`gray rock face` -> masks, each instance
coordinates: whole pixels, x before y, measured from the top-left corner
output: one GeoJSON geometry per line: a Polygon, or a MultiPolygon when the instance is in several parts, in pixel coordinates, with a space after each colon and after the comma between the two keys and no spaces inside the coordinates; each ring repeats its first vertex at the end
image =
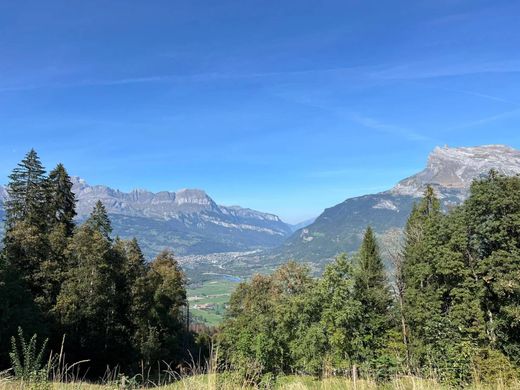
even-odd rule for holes
{"type": "Polygon", "coordinates": [[[90,186],[82,179],[73,177],[73,189],[77,199],[77,212],[80,219],[86,218],[98,200],[102,201],[111,217],[114,227],[114,233],[124,237],[136,236],[140,241],[145,251],[150,257],[166,246],[183,255],[250,250],[268,248],[281,244],[291,232],[290,226],[281,221],[278,216],[236,206],[220,206],[202,190],[194,189],[184,189],[174,192],[163,191],[155,193],[140,189],[126,193],[103,186],[90,186]]]}
{"type": "Polygon", "coordinates": [[[463,196],[467,194],[472,181],[488,173],[493,168],[500,173],[508,176],[520,174],[520,151],[504,145],[484,145],[486,146],[452,148],[446,147],[436,147],[429,156],[426,168],[417,174],[400,181],[390,192],[401,195],[421,196],[427,183],[433,185],[442,197],[458,192],[463,196]]]}
{"type": "Polygon", "coordinates": [[[97,201],[101,200],[110,213],[131,216],[150,217],[168,220],[176,217],[180,214],[187,214],[198,213],[202,211],[218,211],[219,207],[204,191],[195,189],[185,189],[175,192],[170,192],[164,191],[156,193],[150,192],[146,190],[137,189],[127,193],[112,189],[106,186],[99,185],[93,186],[88,185],[84,180],[77,177],[73,177],[73,192],[75,193],[77,201],[77,211],[80,216],[88,215],[97,201]]]}
{"type": "MultiPolygon", "coordinates": [[[[197,214],[211,214],[220,215],[224,219],[233,218],[246,220],[250,222],[256,220],[265,228],[265,223],[273,223],[277,226],[272,229],[272,234],[284,235],[288,227],[278,216],[238,206],[219,206],[203,190],[195,189],[182,189],[176,192],[170,192],[164,191],[155,193],[140,189],[137,189],[127,193],[104,186],[90,186],[82,178],[72,177],[73,188],[77,201],[77,212],[79,216],[87,216],[91,211],[97,201],[101,200],[110,214],[118,214],[127,216],[144,217],[167,220],[177,219],[181,216],[197,214]]],[[[216,225],[223,222],[216,219],[205,218],[216,225]]],[[[244,226],[244,228],[254,230],[254,226],[244,226]]]]}
{"type": "MultiPolygon", "coordinates": [[[[125,238],[137,237],[144,251],[149,258],[166,247],[181,255],[195,255],[219,252],[244,251],[268,248],[281,244],[292,232],[291,227],[275,215],[237,206],[220,206],[202,190],[194,189],[185,189],[174,192],[165,191],[154,193],[146,190],[138,189],[127,193],[100,185],[91,186],[81,178],[73,177],[73,191],[76,195],[78,220],[85,220],[98,200],[102,201],[111,217],[115,234],[125,238]]],[[[8,196],[4,188],[0,185],[0,201],[8,196]]]]}

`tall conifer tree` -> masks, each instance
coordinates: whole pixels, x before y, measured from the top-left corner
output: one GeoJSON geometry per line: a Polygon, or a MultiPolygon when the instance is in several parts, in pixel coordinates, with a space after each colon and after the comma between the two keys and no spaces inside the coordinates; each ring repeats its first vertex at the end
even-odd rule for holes
{"type": "Polygon", "coordinates": [[[106,239],[110,240],[110,234],[112,233],[112,229],[111,222],[108,216],[108,214],[104,205],[99,199],[95,205],[89,217],[85,223],[88,226],[92,229],[97,231],[101,233],[106,239]]]}
{"type": "Polygon", "coordinates": [[[45,217],[45,203],[46,199],[45,186],[45,171],[35,150],[31,149],[9,176],[9,183],[7,187],[9,198],[5,203],[6,219],[6,223],[7,229],[11,229],[17,222],[23,221],[35,226],[43,228],[45,217]]]}
{"type": "Polygon", "coordinates": [[[365,233],[358,256],[358,262],[355,274],[355,297],[360,302],[363,307],[362,318],[359,324],[358,334],[360,338],[358,343],[362,360],[368,365],[373,364],[375,360],[381,352],[387,341],[388,332],[392,326],[392,320],[390,314],[390,309],[392,302],[392,298],[386,276],[384,264],[379,252],[378,245],[372,229],[368,227],[365,233]]]}
{"type": "Polygon", "coordinates": [[[67,237],[71,235],[74,228],[74,218],[76,215],[75,206],[76,202],[74,193],[72,191],[72,181],[64,166],[60,162],[49,174],[47,182],[47,204],[49,215],[51,225],[62,224],[64,225],[67,237]]]}
{"type": "Polygon", "coordinates": [[[48,257],[48,248],[46,211],[45,171],[36,152],[32,149],[17,166],[9,176],[10,180],[7,187],[9,199],[5,202],[6,220],[6,229],[3,252],[6,260],[19,275],[31,292],[35,300],[40,304],[45,300],[45,294],[43,286],[46,282],[40,275],[42,262],[48,257]]]}

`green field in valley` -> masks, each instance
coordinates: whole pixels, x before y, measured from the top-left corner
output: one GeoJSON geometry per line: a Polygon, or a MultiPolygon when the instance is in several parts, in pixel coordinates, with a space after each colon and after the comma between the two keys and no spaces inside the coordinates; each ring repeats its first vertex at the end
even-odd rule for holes
{"type": "Polygon", "coordinates": [[[214,326],[222,321],[226,306],[232,293],[238,284],[238,281],[218,278],[220,279],[205,281],[199,284],[189,287],[187,292],[190,306],[190,312],[194,321],[214,326]]]}

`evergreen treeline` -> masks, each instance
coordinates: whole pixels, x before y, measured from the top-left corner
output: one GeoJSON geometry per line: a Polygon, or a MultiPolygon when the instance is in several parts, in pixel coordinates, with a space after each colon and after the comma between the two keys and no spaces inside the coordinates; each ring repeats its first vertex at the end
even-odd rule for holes
{"type": "Polygon", "coordinates": [[[186,351],[193,346],[192,338],[186,328],[186,278],[171,252],[164,252],[147,264],[136,240],[111,239],[111,224],[103,204],[97,201],[89,218],[80,226],[75,225],[75,201],[70,177],[61,163],[47,175],[35,151],[31,150],[12,172],[7,189],[9,197],[5,204],[5,235],[0,260],[0,370],[10,366],[7,354],[10,349],[10,337],[16,334],[19,326],[28,334],[36,333],[51,340],[49,346],[58,352],[64,335],[67,361],[72,362],[89,359],[88,367],[90,375],[101,375],[106,368],[118,366],[127,373],[141,365],[152,365],[163,361],[176,364],[186,357],[186,351]]]}
{"type": "Polygon", "coordinates": [[[432,376],[441,381],[459,385],[475,380],[505,380],[518,374],[520,363],[520,178],[501,176],[491,171],[488,177],[473,183],[470,196],[463,205],[444,214],[432,188],[428,188],[422,201],[414,207],[407,224],[401,250],[392,254],[395,275],[389,280],[372,230],[367,228],[359,253],[352,258],[342,255],[327,267],[321,278],[312,278],[307,268],[292,262],[280,267],[273,275],[255,275],[250,282],[241,283],[231,298],[227,317],[219,337],[225,366],[256,382],[279,374],[302,373],[320,376],[336,374],[384,379],[398,373],[432,376]]]}

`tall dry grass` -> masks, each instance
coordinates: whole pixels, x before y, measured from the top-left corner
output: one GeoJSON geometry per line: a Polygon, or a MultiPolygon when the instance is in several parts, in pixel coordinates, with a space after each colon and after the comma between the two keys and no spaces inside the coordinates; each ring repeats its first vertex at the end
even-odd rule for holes
{"type": "MultiPolygon", "coordinates": [[[[140,373],[132,377],[128,377],[119,371],[118,367],[108,369],[98,383],[90,383],[85,380],[88,370],[82,370],[82,365],[89,361],[82,361],[71,364],[66,364],[66,357],[63,350],[64,339],[61,350],[56,354],[51,353],[47,366],[49,381],[42,383],[25,383],[14,378],[12,370],[0,372],[0,390],[130,390],[145,389],[168,390],[253,390],[259,388],[252,383],[241,381],[237,376],[223,371],[223,367],[218,366],[218,350],[211,350],[211,358],[203,362],[197,361],[193,358],[180,370],[173,368],[165,362],[161,363],[155,368],[142,366],[140,373]]],[[[300,376],[294,375],[277,378],[270,388],[284,390],[443,390],[452,389],[434,379],[427,379],[409,375],[398,376],[385,383],[381,383],[368,379],[360,379],[354,380],[343,377],[330,377],[319,380],[309,376],[300,376]]],[[[476,372],[474,383],[464,388],[471,390],[499,390],[520,389],[520,379],[506,381],[500,378],[491,383],[482,383],[477,379],[481,376],[476,372]]]]}
{"type": "MultiPolygon", "coordinates": [[[[344,378],[331,378],[319,380],[306,377],[292,376],[283,379],[273,386],[273,389],[288,390],[447,390],[451,388],[434,381],[415,377],[400,377],[382,385],[369,380],[357,380],[354,384],[352,380],[344,378]]],[[[238,384],[234,381],[228,381],[217,374],[206,374],[181,378],[167,385],[161,385],[156,387],[151,383],[146,384],[143,388],[161,390],[235,390],[239,389],[248,390],[258,388],[246,383],[238,384]]],[[[92,384],[87,382],[80,381],[68,383],[54,382],[49,384],[48,390],[119,390],[132,389],[119,382],[100,384],[92,384]]],[[[471,390],[499,390],[520,389],[520,381],[505,383],[499,381],[491,384],[474,384],[465,388],[471,390]]],[[[3,378],[0,382],[0,390],[37,390],[41,387],[3,378]]]]}

